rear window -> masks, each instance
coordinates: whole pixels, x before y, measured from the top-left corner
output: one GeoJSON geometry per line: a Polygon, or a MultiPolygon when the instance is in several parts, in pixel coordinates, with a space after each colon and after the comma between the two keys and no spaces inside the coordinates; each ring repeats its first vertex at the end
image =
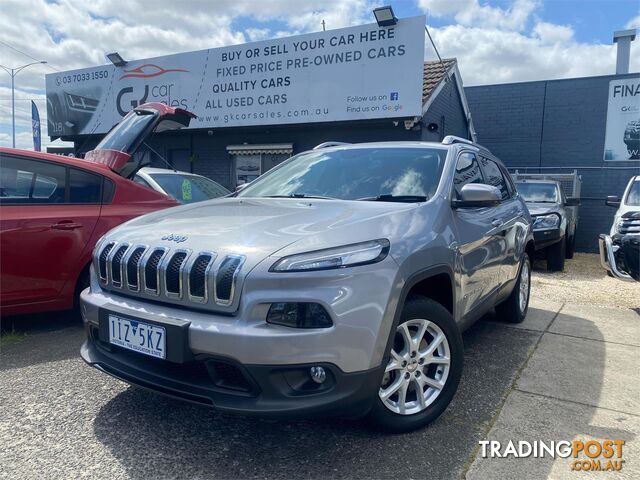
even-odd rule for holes
{"type": "Polygon", "coordinates": [[[558,203],[558,190],[556,184],[542,183],[529,183],[519,182],[517,185],[517,190],[526,202],[537,203],[558,203]]]}
{"type": "Polygon", "coordinates": [[[154,121],[158,115],[151,112],[133,110],[117,125],[111,130],[95,148],[97,150],[104,149],[120,151],[126,151],[136,144],[146,130],[154,121]]]}

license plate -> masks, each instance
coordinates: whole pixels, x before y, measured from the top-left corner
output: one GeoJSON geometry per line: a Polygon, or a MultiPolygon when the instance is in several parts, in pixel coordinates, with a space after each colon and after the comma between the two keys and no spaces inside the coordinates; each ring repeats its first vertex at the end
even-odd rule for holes
{"type": "Polygon", "coordinates": [[[162,359],[166,359],[166,331],[164,327],[159,326],[146,323],[136,320],[125,318],[115,315],[109,314],[108,320],[109,328],[109,342],[114,345],[147,355],[162,359]]]}

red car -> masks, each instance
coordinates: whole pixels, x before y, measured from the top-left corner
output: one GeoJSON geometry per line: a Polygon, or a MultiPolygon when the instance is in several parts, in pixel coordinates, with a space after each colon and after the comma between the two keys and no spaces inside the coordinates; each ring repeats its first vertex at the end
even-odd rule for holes
{"type": "Polygon", "coordinates": [[[111,130],[94,150],[87,153],[84,160],[56,155],[0,147],[0,312],[3,316],[74,308],[81,290],[87,286],[92,251],[97,240],[110,229],[141,214],[178,205],[175,200],[129,180],[145,162],[145,155],[135,153],[151,133],[187,126],[194,115],[189,112],[157,103],[150,103],[136,108],[111,130]]]}

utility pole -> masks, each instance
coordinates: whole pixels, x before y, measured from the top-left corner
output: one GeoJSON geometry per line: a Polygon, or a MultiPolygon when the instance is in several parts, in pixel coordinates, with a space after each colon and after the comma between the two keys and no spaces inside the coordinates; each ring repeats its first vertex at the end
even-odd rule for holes
{"type": "Polygon", "coordinates": [[[323,31],[327,30],[325,28],[325,21],[323,18],[322,23],[321,21],[323,31]]]}
{"type": "Polygon", "coordinates": [[[0,67],[6,71],[10,75],[11,79],[12,101],[12,147],[15,148],[15,76],[22,70],[32,65],[39,64],[46,64],[46,61],[37,61],[14,68],[10,68],[0,65],[0,67]]]}

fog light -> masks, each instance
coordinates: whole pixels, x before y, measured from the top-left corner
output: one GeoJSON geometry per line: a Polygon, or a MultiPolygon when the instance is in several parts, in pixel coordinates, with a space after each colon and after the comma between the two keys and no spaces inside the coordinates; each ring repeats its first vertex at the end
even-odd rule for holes
{"type": "Polygon", "coordinates": [[[313,381],[319,384],[323,383],[326,379],[326,373],[323,367],[319,366],[314,366],[310,368],[310,374],[313,381]]]}
{"type": "Polygon", "coordinates": [[[268,323],[297,328],[327,328],[332,326],[332,321],[327,311],[320,305],[316,303],[273,303],[269,309],[266,320],[268,323]]]}

